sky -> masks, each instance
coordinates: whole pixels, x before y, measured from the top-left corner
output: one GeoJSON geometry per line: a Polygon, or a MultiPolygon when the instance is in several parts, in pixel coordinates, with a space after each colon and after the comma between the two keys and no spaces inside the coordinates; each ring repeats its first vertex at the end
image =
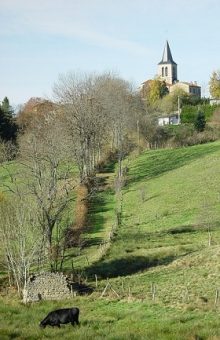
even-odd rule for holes
{"type": "Polygon", "coordinates": [[[51,98],[53,85],[57,80],[59,75],[71,71],[94,72],[101,73],[107,71],[113,71],[123,78],[133,83],[137,88],[142,82],[155,76],[157,72],[157,64],[161,60],[165,43],[168,39],[174,61],[178,64],[178,80],[183,81],[197,81],[202,88],[202,95],[208,95],[208,83],[212,72],[220,67],[220,0],[90,0],[0,0],[0,102],[6,95],[12,105],[24,104],[32,97],[42,97],[51,98]]]}

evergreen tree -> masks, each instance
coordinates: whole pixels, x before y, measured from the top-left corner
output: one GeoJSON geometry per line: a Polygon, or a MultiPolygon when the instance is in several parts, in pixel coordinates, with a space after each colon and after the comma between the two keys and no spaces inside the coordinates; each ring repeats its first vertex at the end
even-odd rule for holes
{"type": "Polygon", "coordinates": [[[13,110],[11,106],[10,105],[9,101],[7,97],[5,97],[2,102],[2,103],[1,107],[4,113],[8,118],[12,118],[13,116],[13,110]]]}
{"type": "Polygon", "coordinates": [[[15,141],[17,133],[17,129],[18,130],[16,122],[13,116],[13,110],[11,106],[7,97],[5,97],[0,106],[0,139],[4,141],[10,141],[8,140],[15,141]]]}
{"type": "Polygon", "coordinates": [[[206,125],[206,121],[204,112],[199,111],[197,115],[194,123],[195,129],[199,132],[205,131],[204,130],[206,125]]]}

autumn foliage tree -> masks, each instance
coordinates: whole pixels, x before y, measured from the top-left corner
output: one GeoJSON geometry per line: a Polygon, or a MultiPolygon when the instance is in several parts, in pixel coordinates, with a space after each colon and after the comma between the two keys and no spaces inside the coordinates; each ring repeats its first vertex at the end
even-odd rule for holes
{"type": "Polygon", "coordinates": [[[210,93],[213,98],[220,98],[220,70],[218,70],[213,72],[209,82],[209,89],[210,93]]]}
{"type": "Polygon", "coordinates": [[[165,81],[161,81],[159,78],[155,78],[157,79],[150,80],[145,83],[142,90],[142,95],[144,99],[145,99],[148,106],[152,107],[162,98],[169,92],[167,87],[165,81]]]}
{"type": "Polygon", "coordinates": [[[55,109],[55,104],[48,100],[43,98],[36,97],[32,97],[21,107],[17,115],[17,123],[21,131],[29,130],[34,128],[38,123],[38,121],[42,120],[46,114],[48,114],[54,111],[55,109]]]}

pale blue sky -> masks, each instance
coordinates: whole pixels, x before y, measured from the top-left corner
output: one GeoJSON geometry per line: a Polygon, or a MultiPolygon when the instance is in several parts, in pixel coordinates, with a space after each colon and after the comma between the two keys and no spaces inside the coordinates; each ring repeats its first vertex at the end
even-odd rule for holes
{"type": "Polygon", "coordinates": [[[72,70],[77,71],[95,71],[99,72],[112,70],[118,72],[120,76],[132,82],[137,86],[146,79],[154,77],[157,71],[157,64],[161,59],[165,41],[169,41],[173,57],[178,66],[178,79],[184,81],[197,81],[202,87],[202,94],[207,93],[208,83],[212,71],[220,68],[220,0],[68,0],[0,0],[0,100],[7,95],[13,104],[23,103],[33,96],[50,96],[52,87],[59,74],[72,70]]]}

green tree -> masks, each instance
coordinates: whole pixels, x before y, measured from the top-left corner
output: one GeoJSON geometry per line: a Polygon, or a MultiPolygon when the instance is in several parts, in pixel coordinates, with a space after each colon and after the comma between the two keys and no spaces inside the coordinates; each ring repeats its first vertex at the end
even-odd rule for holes
{"type": "Polygon", "coordinates": [[[206,124],[205,113],[201,111],[199,111],[197,115],[195,120],[194,125],[197,131],[200,132],[204,131],[206,124]]]}
{"type": "Polygon", "coordinates": [[[16,139],[17,131],[17,125],[14,117],[13,116],[13,110],[11,106],[7,97],[6,96],[0,105],[0,139],[4,141],[9,141],[9,140],[13,141],[16,139]]]}
{"type": "Polygon", "coordinates": [[[8,118],[12,118],[13,116],[13,110],[11,106],[10,107],[9,99],[6,97],[5,97],[2,102],[1,107],[4,113],[8,118]]]}
{"type": "Polygon", "coordinates": [[[181,89],[176,89],[176,90],[163,97],[159,102],[158,100],[158,108],[160,112],[164,113],[169,114],[178,110],[178,100],[180,100],[181,107],[186,97],[187,99],[188,95],[185,91],[184,91],[181,89]]]}
{"type": "Polygon", "coordinates": [[[218,70],[213,72],[209,82],[209,89],[210,93],[213,98],[220,98],[220,70],[218,70]]]}

